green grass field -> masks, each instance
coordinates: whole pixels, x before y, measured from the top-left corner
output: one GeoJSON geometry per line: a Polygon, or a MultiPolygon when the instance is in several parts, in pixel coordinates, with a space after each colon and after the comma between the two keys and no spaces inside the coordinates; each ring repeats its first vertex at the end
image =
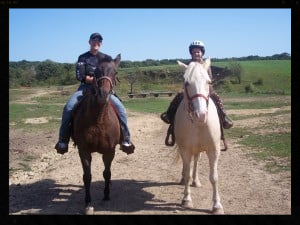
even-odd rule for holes
{"type": "MultiPolygon", "coordinates": [[[[255,85],[255,92],[251,94],[257,94],[261,93],[266,94],[284,94],[291,95],[291,60],[261,60],[259,61],[238,61],[242,68],[242,80],[241,84],[232,84],[230,87],[231,91],[229,92],[236,94],[240,94],[245,93],[245,86],[262,79],[262,85],[255,85]]],[[[165,79],[159,79],[151,83],[145,83],[143,79],[139,79],[133,85],[134,92],[138,92],[152,90],[170,90],[176,92],[180,90],[182,86],[181,82],[172,81],[170,77],[165,79]]],[[[120,69],[119,74],[120,82],[116,88],[119,93],[124,96],[130,89],[130,85],[126,79],[127,74],[135,71],[132,67],[127,69],[120,69]]],[[[150,70],[179,71],[179,67],[176,63],[175,65],[167,66],[148,67],[138,68],[142,71],[146,71],[150,70]]],[[[230,62],[212,62],[212,65],[222,67],[229,67],[230,62]]],[[[219,93],[226,93],[227,91],[220,88],[219,93]]],[[[232,78],[225,78],[228,80],[235,80],[232,78]]]]}

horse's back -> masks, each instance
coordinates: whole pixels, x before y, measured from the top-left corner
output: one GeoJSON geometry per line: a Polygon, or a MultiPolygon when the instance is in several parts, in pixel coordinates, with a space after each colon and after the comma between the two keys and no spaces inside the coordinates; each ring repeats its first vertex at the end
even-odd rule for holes
{"type": "Polygon", "coordinates": [[[195,153],[199,151],[205,151],[209,149],[215,149],[219,150],[220,146],[220,140],[221,136],[220,125],[216,107],[213,101],[210,98],[208,106],[208,116],[206,124],[197,124],[192,122],[186,110],[184,105],[184,101],[181,102],[175,115],[174,130],[176,142],[179,148],[188,148],[195,153]]]}

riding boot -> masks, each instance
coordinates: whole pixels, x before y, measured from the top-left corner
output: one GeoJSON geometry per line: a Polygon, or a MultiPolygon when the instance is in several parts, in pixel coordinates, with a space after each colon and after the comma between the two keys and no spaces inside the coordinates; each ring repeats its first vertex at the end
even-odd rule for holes
{"type": "Polygon", "coordinates": [[[63,154],[67,152],[68,152],[68,145],[70,140],[71,132],[71,128],[70,125],[66,132],[62,137],[59,137],[59,139],[55,146],[55,148],[59,154],[63,154]]]}
{"type": "Polygon", "coordinates": [[[67,152],[68,152],[68,145],[70,138],[71,137],[62,137],[64,138],[59,138],[59,141],[56,143],[55,148],[57,151],[57,153],[62,154],[63,154],[67,152]]]}
{"type": "Polygon", "coordinates": [[[227,115],[224,108],[222,101],[219,96],[216,92],[212,91],[210,94],[211,99],[212,99],[217,107],[218,113],[220,115],[222,123],[222,125],[224,129],[228,129],[232,127],[233,126],[233,122],[231,120],[227,115]]]}
{"type": "Polygon", "coordinates": [[[160,116],[160,117],[165,123],[169,124],[173,124],[174,122],[175,115],[178,107],[183,98],[183,92],[179,92],[174,98],[171,102],[166,112],[162,113],[160,116]]]}
{"type": "Polygon", "coordinates": [[[126,153],[129,154],[133,153],[135,149],[135,145],[130,141],[130,136],[129,131],[125,129],[124,124],[121,123],[121,121],[120,121],[121,135],[121,139],[123,139],[119,141],[121,142],[120,145],[120,150],[121,150],[126,153]]]}

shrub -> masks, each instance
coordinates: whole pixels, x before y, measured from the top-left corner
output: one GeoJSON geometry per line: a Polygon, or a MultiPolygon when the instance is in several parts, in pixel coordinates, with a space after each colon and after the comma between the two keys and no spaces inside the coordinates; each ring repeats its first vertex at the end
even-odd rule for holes
{"type": "Polygon", "coordinates": [[[255,87],[251,82],[250,84],[245,86],[245,89],[246,93],[253,93],[255,91],[255,87]]]}
{"type": "Polygon", "coordinates": [[[264,79],[260,78],[252,84],[256,85],[263,85],[263,80],[264,79]]]}
{"type": "Polygon", "coordinates": [[[233,87],[232,83],[230,81],[226,80],[225,79],[224,86],[224,90],[227,92],[231,92],[233,87]]]}

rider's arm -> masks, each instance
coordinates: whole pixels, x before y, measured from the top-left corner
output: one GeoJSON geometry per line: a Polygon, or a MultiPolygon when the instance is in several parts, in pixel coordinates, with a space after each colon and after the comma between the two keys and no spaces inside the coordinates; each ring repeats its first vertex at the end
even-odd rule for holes
{"type": "Polygon", "coordinates": [[[83,57],[79,56],[78,60],[76,64],[76,79],[81,82],[85,82],[85,62],[83,57]]]}
{"type": "Polygon", "coordinates": [[[76,78],[77,80],[85,83],[90,84],[93,82],[93,75],[88,73],[90,71],[87,71],[87,65],[85,61],[86,61],[84,57],[83,56],[79,56],[78,61],[76,64],[76,78]]]}

